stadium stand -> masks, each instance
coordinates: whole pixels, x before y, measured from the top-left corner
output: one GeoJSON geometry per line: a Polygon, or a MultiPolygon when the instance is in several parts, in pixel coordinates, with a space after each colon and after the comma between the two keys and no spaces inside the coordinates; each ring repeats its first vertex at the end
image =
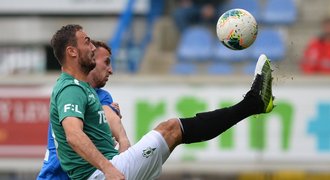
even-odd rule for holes
{"type": "Polygon", "coordinates": [[[148,45],[151,39],[151,35],[153,30],[154,23],[161,15],[163,11],[164,5],[164,0],[150,0],[149,11],[145,18],[146,24],[145,31],[141,40],[134,36],[134,30],[133,21],[134,15],[133,10],[135,2],[134,0],[129,0],[125,9],[121,16],[115,33],[109,41],[110,46],[112,49],[113,57],[118,58],[117,60],[113,61],[113,66],[117,71],[121,71],[134,73],[139,71],[140,65],[145,52],[148,45]],[[125,61],[122,66],[117,66],[116,62],[120,62],[121,61],[125,61]],[[125,54],[125,57],[121,56],[121,55],[125,54]],[[121,50],[124,53],[120,53],[121,50]]]}
{"type": "Polygon", "coordinates": [[[209,64],[207,69],[207,73],[213,75],[222,75],[231,74],[235,72],[236,67],[235,65],[248,61],[251,61],[252,57],[252,53],[250,48],[243,50],[237,51],[228,49],[228,48],[223,45],[217,40],[216,40],[214,45],[213,54],[213,59],[212,63],[209,64]]]}
{"type": "Polygon", "coordinates": [[[233,50],[229,49],[220,43],[218,39],[215,37],[216,39],[213,51],[214,61],[218,61],[223,62],[223,61],[228,62],[240,62],[251,59],[251,51],[249,48],[244,50],[233,50]]]}
{"type": "Polygon", "coordinates": [[[257,21],[261,19],[261,13],[260,15],[261,9],[261,2],[260,4],[259,0],[251,0],[247,1],[237,0],[230,0],[225,7],[225,9],[229,9],[238,8],[244,9],[248,11],[255,17],[257,21]]]}
{"type": "Polygon", "coordinates": [[[181,62],[174,64],[172,67],[171,72],[174,74],[189,75],[196,74],[197,70],[197,66],[194,64],[190,62],[181,62]]]}
{"type": "Polygon", "coordinates": [[[232,74],[234,71],[234,66],[233,68],[232,64],[225,62],[214,62],[216,63],[211,63],[207,68],[207,73],[211,75],[225,75],[232,74]]]}
{"type": "Polygon", "coordinates": [[[200,26],[194,26],[186,29],[183,33],[180,40],[177,51],[177,56],[179,61],[200,61],[198,62],[210,60],[212,57],[212,53],[214,36],[212,34],[207,28],[200,26]]]}
{"type": "Polygon", "coordinates": [[[255,64],[255,60],[263,53],[274,62],[279,62],[284,60],[286,55],[286,43],[284,42],[284,38],[282,34],[278,29],[272,28],[265,28],[259,30],[257,38],[253,45],[249,48],[251,53],[251,61],[247,61],[247,63],[243,68],[243,73],[246,74],[251,74],[254,72],[255,64]]]}
{"type": "Polygon", "coordinates": [[[257,38],[253,45],[249,48],[251,48],[252,55],[252,59],[256,59],[260,56],[259,55],[263,53],[267,54],[268,58],[272,59],[272,61],[279,61],[284,59],[285,58],[286,48],[285,41],[284,43],[283,36],[278,29],[270,28],[265,28],[259,30],[257,38]]]}
{"type": "MultiPolygon", "coordinates": [[[[181,38],[177,51],[177,61],[180,62],[185,61],[196,62],[204,62],[211,59],[210,67],[207,68],[207,73],[212,74],[226,74],[234,72],[231,66],[233,63],[242,62],[251,62],[257,59],[261,53],[265,53],[273,61],[280,61],[284,59],[286,54],[286,46],[283,35],[278,29],[272,28],[266,28],[260,29],[256,40],[254,44],[249,48],[244,50],[238,51],[231,50],[227,48],[223,45],[218,42],[212,42],[213,39],[217,39],[214,35],[209,32],[206,28],[202,27],[193,27],[184,32],[181,38]]],[[[245,66],[243,72],[249,74],[253,71],[254,63],[245,66]]],[[[181,67],[184,64],[180,64],[181,67]]],[[[200,71],[194,71],[197,73],[200,71]]]]}
{"type": "Polygon", "coordinates": [[[266,3],[264,10],[263,10],[261,22],[265,24],[272,25],[288,25],[292,24],[296,22],[297,16],[297,9],[296,4],[294,0],[267,0],[266,3]]]}
{"type": "MultiPolygon", "coordinates": [[[[212,60],[207,69],[206,73],[211,74],[222,74],[233,73],[233,67],[231,67],[233,63],[247,63],[247,65],[242,68],[242,73],[246,74],[246,73],[250,74],[253,70],[254,66],[251,62],[258,58],[261,53],[265,53],[274,61],[280,61],[285,59],[287,50],[287,45],[284,40],[284,36],[286,33],[287,26],[282,26],[296,22],[297,10],[297,6],[293,0],[286,1],[284,0],[269,0],[265,1],[265,6],[262,6],[261,2],[257,0],[248,1],[232,0],[227,3],[224,7],[225,9],[238,8],[243,8],[252,13],[259,23],[259,32],[255,43],[248,49],[240,51],[234,51],[227,48],[218,42],[217,38],[213,32],[212,37],[205,27],[196,26],[182,33],[177,50],[177,61],[197,61],[201,62],[207,60],[212,60]],[[212,45],[210,42],[212,38],[217,40],[212,45]],[[214,54],[211,58],[208,53],[214,54]]],[[[196,71],[196,73],[200,73],[200,71],[196,71]]]]}
{"type": "Polygon", "coordinates": [[[213,56],[214,37],[210,30],[205,27],[199,26],[193,26],[189,27],[182,33],[177,50],[177,60],[173,66],[171,72],[175,74],[195,74],[199,72],[198,67],[200,63],[206,62],[212,60],[213,56]]]}

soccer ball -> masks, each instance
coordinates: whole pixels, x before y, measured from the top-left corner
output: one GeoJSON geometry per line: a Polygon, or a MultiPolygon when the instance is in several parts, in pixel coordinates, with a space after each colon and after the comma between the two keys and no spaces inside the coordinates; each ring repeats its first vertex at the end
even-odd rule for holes
{"type": "Polygon", "coordinates": [[[216,29],[219,40],[227,47],[234,50],[241,50],[249,47],[255,40],[257,36],[258,30],[258,26],[256,21],[254,17],[247,11],[243,9],[231,9],[224,13],[218,20],[216,29]]]}

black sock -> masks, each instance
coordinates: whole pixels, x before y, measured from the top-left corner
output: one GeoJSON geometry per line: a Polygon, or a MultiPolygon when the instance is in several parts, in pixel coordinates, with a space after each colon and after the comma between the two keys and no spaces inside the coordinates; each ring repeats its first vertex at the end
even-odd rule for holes
{"type": "Polygon", "coordinates": [[[196,116],[191,118],[180,118],[182,126],[182,132],[183,134],[182,139],[182,143],[187,143],[185,144],[191,143],[205,141],[212,139],[216,137],[240,121],[247,117],[252,115],[261,113],[263,109],[263,103],[260,96],[253,95],[250,91],[243,100],[237,104],[233,106],[227,108],[219,109],[213,111],[200,113],[196,114],[196,116]]]}

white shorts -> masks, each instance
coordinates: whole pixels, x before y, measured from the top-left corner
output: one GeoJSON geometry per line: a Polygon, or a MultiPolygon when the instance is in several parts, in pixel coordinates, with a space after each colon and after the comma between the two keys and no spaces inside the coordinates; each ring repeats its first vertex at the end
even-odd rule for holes
{"type": "MultiPolygon", "coordinates": [[[[153,130],[143,136],[141,140],[124,152],[120,154],[113,157],[110,161],[118,170],[124,174],[126,180],[151,180],[155,179],[159,177],[161,173],[163,164],[167,159],[169,157],[170,153],[168,146],[164,138],[159,132],[153,130]]],[[[104,174],[100,170],[96,170],[87,180],[105,180],[104,174]]]]}

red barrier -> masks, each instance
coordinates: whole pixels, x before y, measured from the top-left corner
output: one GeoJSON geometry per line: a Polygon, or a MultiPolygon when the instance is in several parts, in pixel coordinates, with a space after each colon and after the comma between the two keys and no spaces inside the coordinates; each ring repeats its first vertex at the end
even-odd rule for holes
{"type": "Polygon", "coordinates": [[[39,157],[44,155],[47,141],[47,134],[49,118],[49,98],[44,97],[22,98],[18,98],[0,98],[0,157],[39,157]]]}

